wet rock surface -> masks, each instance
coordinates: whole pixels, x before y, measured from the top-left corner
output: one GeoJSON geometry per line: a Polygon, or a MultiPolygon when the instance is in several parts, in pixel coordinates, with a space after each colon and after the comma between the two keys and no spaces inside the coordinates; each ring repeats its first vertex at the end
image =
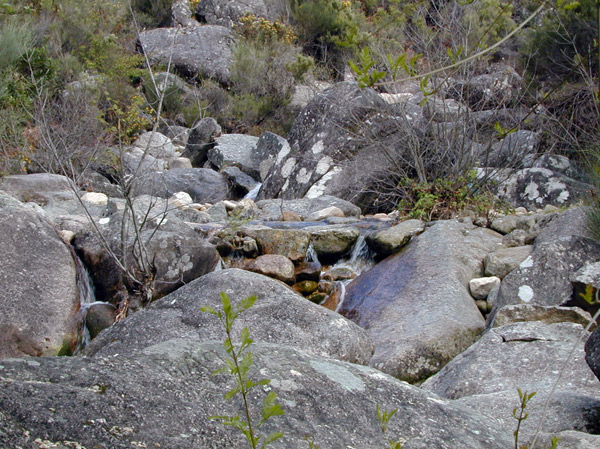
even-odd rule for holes
{"type": "Polygon", "coordinates": [[[482,273],[482,261],[486,254],[500,246],[501,236],[494,232],[451,221],[438,223],[419,236],[403,251],[386,259],[348,285],[345,299],[340,308],[340,313],[367,329],[375,342],[376,349],[370,365],[404,380],[415,382],[431,375],[475,341],[483,330],[484,321],[468,290],[468,281],[482,273]]]}

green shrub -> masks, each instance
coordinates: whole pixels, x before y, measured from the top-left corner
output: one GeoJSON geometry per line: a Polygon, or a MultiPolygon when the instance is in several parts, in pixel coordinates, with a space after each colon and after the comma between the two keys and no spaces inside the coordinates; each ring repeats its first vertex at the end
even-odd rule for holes
{"type": "Polygon", "coordinates": [[[154,28],[164,26],[169,26],[171,21],[171,12],[172,0],[132,0],[131,5],[133,10],[136,14],[140,25],[144,27],[154,28]]]}
{"type": "Polygon", "coordinates": [[[355,48],[360,22],[364,17],[356,10],[352,8],[352,2],[337,0],[293,0],[291,6],[293,18],[298,30],[299,40],[305,52],[316,60],[320,64],[325,66],[331,71],[330,76],[340,78],[343,74],[345,60],[355,48]]]}
{"type": "Polygon", "coordinates": [[[559,7],[548,10],[544,16],[541,25],[531,28],[529,41],[524,50],[524,57],[530,75],[542,80],[559,81],[564,79],[577,80],[582,78],[583,73],[590,73],[594,76],[598,77],[598,59],[597,48],[598,32],[598,13],[595,0],[582,0],[577,2],[577,7],[567,9],[559,7]]]}
{"type": "Polygon", "coordinates": [[[479,216],[486,216],[493,209],[499,205],[497,199],[483,186],[478,183],[475,173],[470,172],[465,175],[453,178],[437,179],[429,183],[420,183],[415,180],[404,178],[397,187],[403,192],[403,197],[396,208],[403,214],[414,218],[429,221],[433,220],[454,218],[461,212],[467,209],[479,216]]]}
{"type": "Polygon", "coordinates": [[[223,367],[214,374],[225,373],[230,375],[234,381],[234,386],[223,395],[227,401],[241,395],[244,416],[212,416],[211,419],[219,420],[225,425],[234,427],[241,431],[246,438],[251,449],[259,448],[263,449],[284,435],[280,432],[274,432],[263,436],[258,433],[261,427],[270,419],[284,414],[275,392],[271,391],[265,396],[260,412],[260,418],[254,417],[253,406],[250,402],[250,392],[257,387],[266,387],[270,382],[269,378],[256,381],[251,379],[250,372],[253,367],[253,355],[250,349],[253,341],[250,337],[249,329],[245,326],[239,336],[240,344],[235,344],[233,338],[233,324],[240,314],[252,307],[257,299],[256,295],[248,297],[234,304],[226,293],[221,292],[222,310],[217,310],[209,306],[200,307],[202,311],[216,316],[221,323],[225,332],[224,348],[227,354],[223,367]]]}

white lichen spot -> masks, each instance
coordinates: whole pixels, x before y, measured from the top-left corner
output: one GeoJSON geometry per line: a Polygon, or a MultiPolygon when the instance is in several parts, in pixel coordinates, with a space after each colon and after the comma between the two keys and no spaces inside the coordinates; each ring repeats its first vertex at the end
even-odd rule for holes
{"type": "Polygon", "coordinates": [[[311,177],[311,173],[306,170],[306,168],[302,167],[296,176],[296,181],[301,184],[304,184],[309,182],[311,177]]]}
{"type": "Polygon", "coordinates": [[[314,144],[312,148],[312,152],[313,154],[317,154],[321,153],[324,149],[324,142],[321,140],[318,141],[318,142],[314,144]]]}
{"type": "Polygon", "coordinates": [[[289,158],[284,164],[281,170],[281,175],[283,178],[287,178],[290,176],[294,169],[296,164],[296,159],[294,158],[289,158]]]}
{"type": "Polygon", "coordinates": [[[327,377],[331,381],[336,383],[346,390],[349,391],[365,391],[365,384],[360,378],[356,376],[346,367],[332,363],[333,362],[311,360],[310,364],[314,369],[327,377]]]}
{"type": "Polygon", "coordinates": [[[542,201],[539,197],[539,192],[537,183],[533,182],[530,182],[525,189],[525,193],[528,199],[532,201],[535,200],[542,201]]]}
{"type": "Polygon", "coordinates": [[[303,376],[301,375],[303,374],[293,369],[290,369],[290,374],[295,376],[299,377],[303,376]]]}
{"type": "Polygon", "coordinates": [[[533,299],[534,295],[533,289],[529,286],[528,285],[524,285],[519,287],[518,294],[519,299],[524,302],[528,303],[533,299]]]}
{"type": "Polygon", "coordinates": [[[327,173],[333,162],[333,159],[329,156],[325,156],[319,160],[315,169],[315,172],[319,175],[323,175],[323,174],[327,173]]]}
{"type": "Polygon", "coordinates": [[[557,200],[559,203],[563,203],[567,201],[568,200],[570,195],[568,190],[563,190],[559,195],[557,198],[557,200]]]}
{"type": "Polygon", "coordinates": [[[550,192],[558,190],[563,190],[567,189],[567,185],[562,182],[556,179],[550,179],[546,184],[546,189],[549,193],[550,192]]]}
{"type": "Polygon", "coordinates": [[[533,258],[530,256],[529,256],[524,260],[523,260],[519,266],[521,268],[531,268],[533,265],[533,258]]]}
{"type": "Polygon", "coordinates": [[[333,177],[333,176],[341,171],[341,167],[334,167],[331,171],[326,174],[316,183],[309,189],[304,198],[310,199],[314,199],[319,197],[323,195],[326,189],[328,183],[333,177]]]}
{"type": "Polygon", "coordinates": [[[331,324],[336,327],[339,328],[343,328],[347,326],[348,324],[346,320],[344,319],[335,319],[331,324]]]}
{"type": "Polygon", "coordinates": [[[276,162],[276,164],[280,164],[286,156],[290,153],[291,149],[288,143],[286,142],[285,142],[280,150],[277,155],[276,162]]]}
{"type": "Polygon", "coordinates": [[[110,218],[108,217],[104,218],[99,219],[98,223],[102,225],[108,224],[110,222],[110,218]]]}

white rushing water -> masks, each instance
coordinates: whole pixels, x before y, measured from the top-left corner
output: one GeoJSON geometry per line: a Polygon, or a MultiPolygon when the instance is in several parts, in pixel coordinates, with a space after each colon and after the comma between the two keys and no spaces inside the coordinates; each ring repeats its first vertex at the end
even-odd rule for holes
{"type": "Polygon", "coordinates": [[[95,296],[93,284],[89,273],[80,258],[73,252],[73,256],[76,265],[77,285],[79,293],[80,307],[76,317],[81,334],[81,340],[74,352],[75,354],[88,344],[91,340],[90,334],[85,322],[88,310],[91,305],[97,303],[95,296]]]}
{"type": "Polygon", "coordinates": [[[244,197],[244,199],[250,199],[254,201],[257,197],[259,192],[262,185],[262,183],[258,183],[255,187],[250,190],[244,197]]]}

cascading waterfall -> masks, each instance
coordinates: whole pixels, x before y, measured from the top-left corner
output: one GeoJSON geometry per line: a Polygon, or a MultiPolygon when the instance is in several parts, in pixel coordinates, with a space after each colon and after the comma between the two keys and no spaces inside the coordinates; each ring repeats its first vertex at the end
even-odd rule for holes
{"type": "Polygon", "coordinates": [[[79,293],[80,303],[80,308],[76,317],[81,333],[81,341],[79,345],[75,350],[75,354],[77,352],[87,345],[91,340],[90,334],[85,322],[88,310],[92,305],[97,303],[95,296],[93,284],[89,273],[83,263],[73,250],[73,256],[76,266],[77,285],[79,293]]]}
{"type": "MultiPolygon", "coordinates": [[[[340,261],[334,265],[331,269],[340,268],[349,268],[358,275],[372,268],[375,264],[372,257],[372,253],[365,240],[364,236],[361,234],[356,241],[348,258],[340,261]]],[[[346,293],[346,286],[352,279],[340,280],[335,282],[332,292],[321,304],[331,309],[339,311],[345,299],[346,293]]]]}
{"type": "Polygon", "coordinates": [[[311,241],[307,250],[304,260],[306,262],[310,262],[319,263],[318,256],[316,252],[312,243],[311,241]]]}

